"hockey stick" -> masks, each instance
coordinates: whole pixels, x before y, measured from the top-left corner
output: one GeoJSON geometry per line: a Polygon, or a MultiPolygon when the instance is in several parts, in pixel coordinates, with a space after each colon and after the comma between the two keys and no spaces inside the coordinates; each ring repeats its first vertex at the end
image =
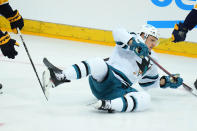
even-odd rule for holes
{"type": "MultiPolygon", "coordinates": [[[[147,57],[162,70],[168,75],[172,77],[174,76],[164,68],[158,63],[150,56],[147,57]]],[[[197,91],[190,87],[184,83],[182,83],[183,87],[189,92],[197,97],[197,93],[196,95],[197,91]]]]}
{"type": "Polygon", "coordinates": [[[17,28],[18,33],[24,46],[26,52],[30,61],[36,75],[42,90],[45,96],[46,100],[48,100],[44,92],[44,90],[39,77],[33,62],[30,55],[26,45],[23,38],[19,28],[17,28]]]}

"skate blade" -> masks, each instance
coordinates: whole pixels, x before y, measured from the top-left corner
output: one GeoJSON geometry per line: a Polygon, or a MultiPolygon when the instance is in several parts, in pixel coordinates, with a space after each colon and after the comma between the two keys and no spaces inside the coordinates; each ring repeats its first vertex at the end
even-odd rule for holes
{"type": "Polygon", "coordinates": [[[53,84],[50,79],[50,73],[47,69],[47,71],[44,71],[42,76],[43,84],[43,89],[44,93],[48,100],[49,96],[49,89],[53,87],[53,84]]]}

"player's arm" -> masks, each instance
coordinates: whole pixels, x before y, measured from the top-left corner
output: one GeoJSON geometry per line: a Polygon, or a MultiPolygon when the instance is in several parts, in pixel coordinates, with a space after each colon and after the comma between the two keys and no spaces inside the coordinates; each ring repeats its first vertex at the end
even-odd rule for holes
{"type": "Polygon", "coordinates": [[[10,38],[10,34],[9,36],[8,32],[3,33],[0,29],[0,48],[4,56],[7,56],[9,58],[14,59],[17,54],[18,54],[14,47],[14,45],[20,46],[19,45],[16,41],[16,40],[10,38]]]}
{"type": "Polygon", "coordinates": [[[115,40],[116,44],[117,45],[124,49],[127,49],[135,52],[139,57],[143,58],[148,55],[149,51],[148,52],[148,48],[141,37],[142,36],[138,36],[134,33],[130,33],[125,30],[126,29],[120,28],[118,28],[112,31],[114,40],[115,40]]]}
{"type": "Polygon", "coordinates": [[[183,24],[183,26],[189,30],[192,30],[197,24],[197,9],[192,9],[192,10],[187,16],[183,24]]]}
{"type": "Polygon", "coordinates": [[[15,34],[16,32],[17,34],[17,29],[15,28],[19,28],[21,31],[22,27],[23,29],[24,23],[22,16],[19,14],[18,10],[13,10],[10,5],[9,6],[8,0],[0,0],[0,14],[4,16],[10,23],[11,28],[15,34]]]}
{"type": "Polygon", "coordinates": [[[173,89],[180,87],[178,86],[182,85],[183,81],[183,79],[179,77],[162,76],[159,80],[158,74],[156,75],[147,75],[142,78],[139,82],[139,84],[143,89],[147,89],[154,88],[159,86],[161,88],[168,88],[166,87],[175,88],[173,89]]]}
{"type": "Polygon", "coordinates": [[[172,36],[173,42],[177,42],[184,41],[186,37],[188,31],[192,30],[197,24],[197,3],[195,6],[186,17],[184,21],[184,23],[175,24],[174,31],[173,29],[172,36]]]}
{"type": "Polygon", "coordinates": [[[162,76],[160,79],[160,87],[163,88],[168,88],[166,87],[174,88],[178,88],[181,84],[182,86],[183,80],[180,76],[179,78],[179,75],[175,74],[172,76],[162,76]]]}
{"type": "Polygon", "coordinates": [[[147,67],[148,71],[144,73],[143,77],[138,81],[138,83],[143,89],[147,90],[153,88],[159,87],[159,76],[157,66],[153,64],[151,67],[151,68],[148,69],[148,67],[147,67]]]}
{"type": "Polygon", "coordinates": [[[117,28],[112,31],[114,40],[116,43],[118,45],[125,49],[127,49],[129,45],[131,40],[135,35],[132,35],[129,33],[123,28],[117,28]]]}

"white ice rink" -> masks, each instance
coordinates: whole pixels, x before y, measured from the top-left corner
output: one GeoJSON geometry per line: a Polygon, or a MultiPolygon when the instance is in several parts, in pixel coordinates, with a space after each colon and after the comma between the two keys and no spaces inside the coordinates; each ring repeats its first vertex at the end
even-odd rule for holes
{"type": "MultiPolygon", "coordinates": [[[[152,104],[150,109],[144,112],[122,113],[117,113],[111,114],[99,112],[87,105],[96,100],[95,99],[90,90],[87,79],[78,80],[67,84],[63,84],[56,88],[50,91],[50,97],[48,103],[46,101],[31,65],[19,37],[14,35],[11,35],[22,45],[17,49],[19,53],[15,60],[11,60],[0,55],[0,81],[3,85],[3,94],[0,95],[0,131],[197,131],[197,98],[185,91],[183,87],[176,89],[155,89],[148,91],[152,97],[152,104]]],[[[24,35],[24,39],[37,69],[40,78],[45,67],[42,62],[42,58],[46,57],[54,64],[61,68],[65,68],[68,66],[89,58],[98,57],[106,58],[111,54],[113,47],[85,43],[63,40],[48,38],[34,36],[24,35]]],[[[197,59],[163,54],[158,54],[160,59],[160,64],[162,65],[172,73],[180,73],[187,84],[191,86],[197,77],[197,59]]],[[[161,70],[160,75],[164,74],[161,70]]]]}

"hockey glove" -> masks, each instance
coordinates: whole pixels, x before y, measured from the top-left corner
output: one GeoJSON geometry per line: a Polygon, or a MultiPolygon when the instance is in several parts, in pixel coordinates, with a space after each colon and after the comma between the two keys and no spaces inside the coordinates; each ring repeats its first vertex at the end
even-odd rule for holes
{"type": "Polygon", "coordinates": [[[22,29],[24,25],[24,21],[22,17],[16,9],[13,13],[13,15],[6,19],[10,20],[9,21],[11,26],[11,28],[15,34],[19,33],[17,32],[17,28],[19,28],[21,30],[22,29]]]}
{"type": "Polygon", "coordinates": [[[168,88],[166,87],[174,88],[178,88],[181,84],[182,86],[183,80],[180,76],[179,78],[179,74],[173,74],[173,78],[172,76],[162,76],[160,80],[163,79],[165,80],[165,84],[159,87],[164,88],[168,88]]]}
{"type": "Polygon", "coordinates": [[[2,52],[4,56],[8,56],[6,57],[14,59],[17,54],[18,54],[14,47],[14,45],[20,46],[19,45],[16,41],[16,40],[11,39],[9,34],[6,32],[4,32],[6,33],[2,35],[1,33],[0,38],[0,47],[2,52]]]}
{"type": "Polygon", "coordinates": [[[175,43],[177,42],[184,41],[186,37],[186,35],[188,31],[189,30],[182,25],[184,24],[180,22],[179,24],[175,24],[174,29],[172,33],[172,42],[176,42],[175,43]]]}
{"type": "Polygon", "coordinates": [[[133,37],[132,39],[132,43],[130,47],[130,50],[133,50],[136,54],[137,55],[141,58],[143,58],[147,56],[148,56],[149,52],[149,50],[146,44],[138,39],[133,37]]]}

